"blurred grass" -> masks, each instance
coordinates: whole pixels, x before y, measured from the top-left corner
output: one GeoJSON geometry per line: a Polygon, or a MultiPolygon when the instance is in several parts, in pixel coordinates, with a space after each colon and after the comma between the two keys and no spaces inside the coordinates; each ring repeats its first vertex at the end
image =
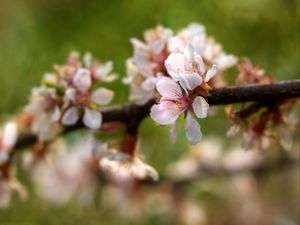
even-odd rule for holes
{"type": "MultiPolygon", "coordinates": [[[[154,0],[93,1],[73,0],[28,0],[24,1],[12,0],[1,0],[0,5],[0,119],[4,119],[20,110],[26,103],[32,87],[38,85],[40,79],[44,72],[51,71],[53,63],[64,63],[70,50],[77,50],[81,52],[90,51],[98,58],[102,60],[113,60],[115,64],[115,71],[125,76],[125,60],[132,55],[132,48],[128,39],[134,36],[141,38],[145,29],[161,24],[177,30],[192,22],[201,22],[207,27],[207,33],[213,36],[224,45],[225,51],[241,56],[249,56],[254,62],[258,63],[278,80],[293,79],[299,78],[300,71],[299,64],[300,59],[299,28],[299,0],[224,0],[196,1],[192,0],[180,1],[168,0],[164,1],[154,0]]],[[[103,224],[106,217],[105,224],[118,224],[118,220],[106,215],[105,209],[85,210],[72,204],[63,208],[51,208],[36,198],[32,197],[26,203],[14,202],[12,207],[8,211],[0,212],[0,224],[103,224]]],[[[141,135],[143,136],[142,151],[148,161],[162,173],[167,163],[179,157],[188,146],[184,140],[173,146],[169,140],[168,129],[158,129],[149,119],[142,124],[141,135]]],[[[205,135],[215,135],[224,136],[228,123],[221,112],[215,117],[200,122],[205,135]]],[[[128,88],[122,85],[120,81],[110,86],[116,90],[116,99],[114,103],[122,103],[127,102],[128,88]]],[[[180,136],[185,135],[181,128],[180,136]]]]}

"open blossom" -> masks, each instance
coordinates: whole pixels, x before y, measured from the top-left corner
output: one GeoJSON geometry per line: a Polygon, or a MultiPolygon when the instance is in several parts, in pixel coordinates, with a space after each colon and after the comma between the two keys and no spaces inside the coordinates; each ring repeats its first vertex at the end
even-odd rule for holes
{"type": "MultiPolygon", "coordinates": [[[[226,54],[222,49],[221,45],[215,42],[213,38],[207,37],[204,26],[200,24],[194,23],[174,35],[170,29],[159,26],[157,28],[149,30],[145,32],[145,43],[139,40],[134,38],[131,41],[134,47],[134,56],[127,61],[127,71],[128,77],[124,79],[124,83],[130,85],[130,100],[131,100],[138,104],[144,104],[151,98],[156,96],[155,86],[160,77],[165,76],[172,76],[168,70],[166,62],[170,55],[175,56],[178,54],[185,54],[187,49],[193,49],[193,53],[189,55],[194,58],[196,64],[200,66],[205,64],[211,65],[213,68],[218,67],[218,72],[220,73],[233,66],[237,63],[237,59],[235,56],[226,54]]],[[[221,76],[217,79],[209,79],[212,86],[219,86],[223,84],[221,76]]],[[[199,77],[190,76],[190,79],[198,79],[192,82],[196,85],[201,83],[199,77]]],[[[188,74],[192,74],[191,65],[186,65],[187,67],[188,74]]],[[[205,68],[198,68],[203,69],[201,73],[205,73],[205,68]]]]}
{"type": "Polygon", "coordinates": [[[73,125],[79,120],[80,116],[80,110],[82,109],[84,112],[83,119],[83,123],[88,127],[92,129],[99,129],[102,123],[102,114],[98,111],[99,107],[105,105],[109,104],[112,100],[114,95],[113,91],[109,90],[105,88],[99,88],[93,91],[92,88],[92,79],[90,71],[86,69],[79,69],[73,78],[73,86],[69,88],[66,92],[65,99],[69,108],[68,108],[63,117],[62,123],[66,125],[73,125]],[[68,100],[71,106],[69,107],[68,100]]]}
{"type": "Polygon", "coordinates": [[[108,154],[108,155],[104,157],[99,161],[99,165],[101,169],[115,175],[116,176],[122,176],[123,179],[132,177],[138,179],[149,179],[149,178],[155,181],[157,181],[159,178],[158,174],[154,168],[143,162],[140,158],[131,156],[127,154],[119,152],[115,152],[115,153],[108,154]]]}
{"type": "MultiPolygon", "coordinates": [[[[61,127],[58,123],[61,117],[61,98],[57,94],[57,90],[51,87],[41,86],[42,87],[33,88],[32,93],[30,99],[30,103],[25,107],[25,112],[33,117],[33,121],[31,125],[31,131],[38,136],[40,141],[46,141],[50,140],[56,136],[61,132],[61,127]]],[[[46,74],[44,78],[49,83],[53,84],[57,81],[53,80],[55,76],[50,74],[46,74]]]]}
{"type": "Polygon", "coordinates": [[[157,78],[152,77],[152,78],[147,79],[144,75],[141,74],[137,67],[133,64],[132,59],[128,59],[126,63],[127,74],[127,78],[123,79],[123,83],[126,84],[130,85],[130,92],[129,101],[133,101],[137,104],[142,105],[144,104],[154,96],[155,82],[157,78]],[[150,81],[155,81],[150,83],[152,84],[149,84],[150,81]]]}
{"type": "Polygon", "coordinates": [[[144,39],[145,37],[145,43],[135,38],[130,39],[134,49],[134,55],[132,58],[128,59],[126,64],[127,70],[127,77],[122,81],[126,84],[129,84],[131,89],[130,100],[131,100],[138,104],[144,104],[151,98],[155,95],[155,87],[158,77],[166,75],[166,71],[164,63],[169,54],[168,45],[168,41],[172,34],[172,30],[159,26],[154,29],[151,29],[145,32],[144,39]]]}
{"type": "Polygon", "coordinates": [[[68,86],[72,81],[74,75],[77,71],[78,70],[82,68],[89,70],[90,73],[93,81],[104,82],[110,82],[114,81],[118,78],[118,74],[111,73],[113,65],[114,64],[110,61],[109,61],[105,63],[98,62],[98,61],[94,59],[91,53],[87,53],[83,55],[83,59],[81,62],[80,56],[78,52],[71,52],[68,59],[67,63],[63,65],[55,65],[55,69],[57,74],[59,75],[59,81],[60,85],[63,85],[68,86]]]}
{"type": "Polygon", "coordinates": [[[45,74],[41,86],[33,89],[30,99],[30,103],[26,107],[24,111],[31,118],[31,131],[38,136],[39,141],[49,141],[56,137],[61,131],[64,125],[71,125],[76,123],[81,116],[83,110],[83,121],[86,126],[92,129],[96,129],[100,128],[102,121],[102,115],[98,112],[100,106],[109,104],[112,100],[114,93],[108,89],[99,87],[100,82],[111,82],[119,77],[115,74],[111,74],[112,66],[112,62],[101,63],[94,59],[90,53],[86,53],[81,61],[78,52],[72,52],[69,57],[67,63],[63,65],[55,65],[53,72],[45,74]]]}
{"type": "Polygon", "coordinates": [[[159,26],[157,28],[149,30],[145,32],[145,38],[146,44],[136,38],[132,38],[131,41],[134,47],[134,51],[133,62],[141,73],[142,74],[147,77],[156,76],[164,74],[165,70],[164,63],[165,60],[169,54],[168,48],[167,44],[169,39],[172,35],[172,31],[169,29],[159,26]]]}
{"type": "Polygon", "coordinates": [[[171,52],[183,52],[186,46],[190,44],[194,48],[195,52],[203,57],[206,63],[213,65],[213,64],[217,65],[219,71],[221,72],[233,66],[237,63],[237,58],[233,55],[229,55],[224,52],[222,48],[221,44],[217,43],[212,37],[208,37],[206,33],[205,28],[202,24],[192,23],[185,28],[179,31],[175,36],[170,39],[169,43],[169,47],[171,52]]]}
{"type": "MultiPolygon", "coordinates": [[[[149,179],[156,181],[160,178],[156,170],[152,167],[144,162],[138,157],[134,155],[125,152],[119,151],[113,148],[110,148],[107,143],[103,143],[93,138],[93,146],[94,144],[93,154],[96,159],[99,160],[99,168],[103,171],[107,172],[111,177],[117,180],[129,180],[134,178],[142,180],[149,179]]],[[[133,150],[136,151],[136,149],[133,150]]]]}
{"type": "Polygon", "coordinates": [[[178,81],[183,88],[190,91],[198,87],[203,83],[206,83],[217,74],[217,69],[216,65],[213,65],[212,68],[207,71],[206,70],[204,62],[201,56],[195,52],[193,47],[189,44],[185,49],[183,54],[181,53],[174,53],[170,54],[165,63],[168,73],[175,81],[178,81]]]}
{"type": "Polygon", "coordinates": [[[17,140],[17,127],[16,123],[12,122],[9,122],[5,124],[2,133],[0,129],[0,166],[8,160],[9,156],[9,152],[11,151],[15,144],[17,140]]]}
{"type": "Polygon", "coordinates": [[[93,59],[92,54],[90,53],[86,53],[83,58],[84,66],[84,67],[90,71],[92,79],[99,81],[106,82],[111,82],[115,81],[118,77],[118,75],[114,73],[110,73],[112,72],[113,65],[112,61],[109,61],[105,63],[99,63],[97,60],[93,59]]]}
{"type": "Polygon", "coordinates": [[[194,117],[193,111],[197,118],[206,118],[209,106],[206,101],[203,97],[199,96],[193,99],[188,95],[183,95],[180,85],[170,78],[162,78],[157,84],[157,90],[161,96],[160,102],[152,107],[150,115],[156,122],[162,125],[174,125],[174,124],[182,112],[186,115],[186,126],[185,124],[186,135],[191,144],[195,144],[199,142],[202,136],[200,126],[197,121],[194,117]]]}
{"type": "MultiPolygon", "coordinates": [[[[25,109],[26,112],[34,115],[38,115],[44,113],[52,114],[51,115],[53,121],[58,121],[60,117],[61,114],[59,105],[59,101],[57,97],[56,89],[54,88],[50,88],[43,86],[35,88],[32,89],[32,93],[30,99],[30,103],[25,109]]],[[[44,79],[50,79],[49,76],[51,75],[47,74],[44,79]]]]}

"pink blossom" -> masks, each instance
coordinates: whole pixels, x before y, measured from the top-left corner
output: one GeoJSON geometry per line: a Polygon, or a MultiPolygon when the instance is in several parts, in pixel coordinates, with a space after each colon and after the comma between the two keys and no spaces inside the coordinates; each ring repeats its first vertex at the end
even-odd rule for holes
{"type": "Polygon", "coordinates": [[[92,129],[100,129],[102,122],[102,114],[98,111],[98,107],[100,106],[109,104],[112,100],[114,94],[112,91],[105,88],[99,88],[92,92],[92,78],[89,70],[85,69],[79,69],[73,78],[73,87],[69,88],[66,92],[65,97],[65,102],[68,108],[63,117],[62,123],[66,125],[73,125],[79,120],[80,116],[80,110],[83,109],[84,113],[83,117],[83,121],[86,126],[92,129]]]}
{"type": "MultiPolygon", "coordinates": [[[[180,114],[185,113],[186,115],[186,125],[185,127],[186,135],[191,144],[195,144],[199,142],[202,136],[200,126],[194,117],[193,111],[197,118],[206,118],[209,106],[203,97],[199,96],[193,99],[187,95],[183,95],[182,90],[178,83],[173,80],[169,78],[163,78],[158,81],[157,86],[157,90],[160,94],[162,96],[160,100],[159,104],[154,105],[151,109],[150,116],[158,123],[162,125],[169,125],[174,124],[180,115],[180,114]]],[[[172,136],[177,136],[173,134],[172,136]]]]}
{"type": "Polygon", "coordinates": [[[169,55],[165,62],[165,65],[168,73],[174,80],[179,82],[182,87],[186,90],[193,90],[202,84],[207,82],[217,74],[217,69],[214,64],[211,69],[206,72],[205,64],[201,56],[195,52],[192,46],[188,45],[185,49],[183,54],[181,53],[173,53],[169,55]]]}

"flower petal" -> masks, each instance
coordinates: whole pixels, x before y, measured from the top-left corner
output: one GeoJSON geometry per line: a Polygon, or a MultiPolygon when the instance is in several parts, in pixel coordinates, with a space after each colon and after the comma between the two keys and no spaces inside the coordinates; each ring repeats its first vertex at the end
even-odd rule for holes
{"type": "Polygon", "coordinates": [[[180,53],[171,53],[168,57],[165,62],[165,66],[169,75],[175,80],[178,81],[179,74],[180,72],[184,72],[185,62],[184,55],[180,53]]]}
{"type": "Polygon", "coordinates": [[[152,106],[150,114],[151,118],[156,122],[162,125],[166,125],[174,123],[177,119],[180,113],[176,107],[176,104],[172,102],[166,102],[168,101],[164,102],[163,102],[157,105],[157,104],[152,106]]]}
{"type": "Polygon", "coordinates": [[[100,128],[102,123],[102,114],[100,112],[92,110],[85,108],[85,110],[83,120],[84,124],[88,127],[95,130],[100,128]]]}
{"type": "Polygon", "coordinates": [[[175,81],[170,78],[166,78],[168,77],[164,78],[159,79],[159,80],[156,85],[157,89],[157,90],[161,96],[166,97],[171,99],[175,99],[182,98],[182,92],[180,87],[175,81]]]}
{"type": "Polygon", "coordinates": [[[105,105],[109,104],[112,100],[114,96],[114,92],[106,88],[99,88],[93,92],[91,97],[91,101],[94,103],[101,105],[105,105]]]}
{"type": "Polygon", "coordinates": [[[186,136],[189,142],[193,145],[199,143],[202,137],[202,133],[201,132],[199,123],[196,121],[191,112],[188,112],[187,114],[185,128],[186,136]]]}
{"type": "Polygon", "coordinates": [[[196,73],[191,73],[193,74],[187,73],[182,73],[181,75],[180,73],[179,81],[181,85],[184,89],[190,90],[194,90],[197,87],[201,85],[203,80],[202,79],[200,75],[196,73]]]}
{"type": "Polygon", "coordinates": [[[197,70],[198,74],[202,76],[205,72],[206,68],[205,69],[205,64],[202,57],[200,55],[196,54],[195,56],[194,54],[194,62],[197,66],[197,70]]]}
{"type": "Polygon", "coordinates": [[[87,69],[85,69],[81,68],[80,70],[79,68],[75,75],[73,79],[74,84],[80,91],[85,92],[91,87],[92,83],[91,74],[90,76],[90,71],[87,69]]]}
{"type": "Polygon", "coordinates": [[[189,44],[185,47],[184,52],[184,57],[185,69],[188,70],[192,70],[193,68],[194,54],[194,50],[192,46],[192,45],[189,44]]]}
{"type": "Polygon", "coordinates": [[[207,82],[211,79],[217,74],[218,70],[217,71],[217,67],[215,64],[211,67],[213,68],[210,68],[206,74],[205,78],[205,82],[207,82]]]}
{"type": "Polygon", "coordinates": [[[207,113],[209,108],[209,105],[203,97],[199,96],[195,98],[193,103],[192,105],[194,112],[198,118],[205,118],[207,117],[207,113]]]}
{"type": "Polygon", "coordinates": [[[160,54],[163,50],[165,46],[165,42],[166,44],[165,40],[158,40],[150,43],[150,47],[154,54],[160,54]]]}
{"type": "Polygon", "coordinates": [[[4,127],[2,141],[5,149],[6,148],[12,148],[15,144],[17,140],[17,124],[14,122],[7,122],[4,127]]]}
{"type": "Polygon", "coordinates": [[[63,117],[62,122],[65,125],[72,125],[76,123],[78,121],[79,117],[79,112],[78,108],[74,107],[72,107],[68,109],[65,113],[63,117]]]}
{"type": "Polygon", "coordinates": [[[114,81],[119,78],[118,74],[113,73],[111,74],[110,74],[112,70],[113,66],[113,62],[112,61],[108,61],[103,65],[98,66],[96,69],[95,76],[98,80],[106,82],[110,82],[114,81]]]}

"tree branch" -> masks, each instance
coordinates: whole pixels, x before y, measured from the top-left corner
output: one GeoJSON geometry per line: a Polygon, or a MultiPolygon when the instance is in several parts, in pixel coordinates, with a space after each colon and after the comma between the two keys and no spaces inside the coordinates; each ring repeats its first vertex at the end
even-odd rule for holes
{"type": "MultiPolygon", "coordinates": [[[[260,102],[268,104],[271,102],[280,102],[283,100],[291,98],[300,98],[300,80],[294,80],[292,81],[286,81],[273,84],[238,86],[226,87],[213,89],[210,96],[206,98],[207,102],[211,105],[221,105],[250,102],[260,102]]],[[[152,105],[156,103],[156,99],[152,99],[142,106],[132,104],[110,108],[102,111],[104,123],[119,121],[134,127],[140,123],[144,118],[148,116],[152,105]]],[[[37,140],[35,136],[31,134],[24,134],[19,137],[18,141],[15,147],[17,148],[27,146],[34,143],[37,140]]],[[[66,127],[64,133],[66,133],[82,128],[83,124],[80,122],[72,126],[66,127]]]]}

